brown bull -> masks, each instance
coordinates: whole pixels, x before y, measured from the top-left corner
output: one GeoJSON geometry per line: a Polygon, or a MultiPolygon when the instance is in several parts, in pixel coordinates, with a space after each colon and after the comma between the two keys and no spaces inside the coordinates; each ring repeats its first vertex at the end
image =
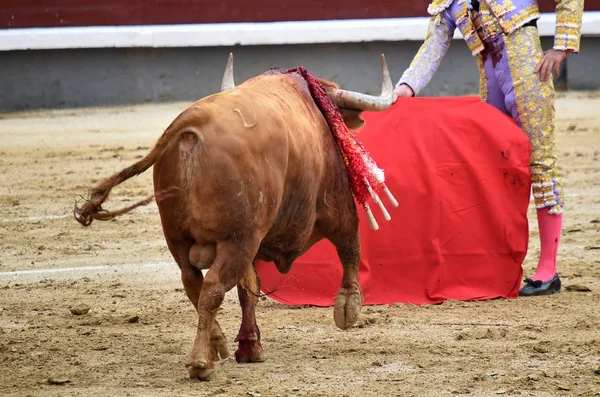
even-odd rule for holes
{"type": "MultiPolygon", "coordinates": [[[[253,264],[255,260],[274,261],[279,272],[288,273],[294,260],[323,238],[330,240],[336,248],[343,268],[343,276],[334,306],[334,321],[339,328],[346,329],[356,323],[363,302],[358,277],[360,250],[357,212],[343,159],[325,119],[311,96],[306,81],[297,73],[268,72],[235,87],[233,81],[232,60],[230,56],[220,93],[201,99],[182,112],[169,126],[148,155],[131,166],[100,182],[89,193],[89,200],[75,210],[76,219],[87,227],[93,219],[108,220],[150,200],[146,200],[120,211],[108,212],[101,207],[113,187],[154,165],[154,189],[167,245],[179,267],[185,291],[198,313],[197,333],[187,364],[190,377],[208,379],[214,372],[214,360],[228,356],[227,342],[215,317],[227,291],[236,286],[242,311],[241,327],[236,339],[239,343],[235,356],[238,362],[259,362],[264,360],[255,310],[260,290],[258,278],[253,264]],[[202,269],[208,269],[205,278],[202,269]]],[[[392,83],[382,56],[383,85],[381,98],[339,90],[335,84],[322,80],[321,84],[341,111],[348,126],[357,129],[363,124],[359,114],[365,110],[383,110],[392,104],[392,83]]]]}

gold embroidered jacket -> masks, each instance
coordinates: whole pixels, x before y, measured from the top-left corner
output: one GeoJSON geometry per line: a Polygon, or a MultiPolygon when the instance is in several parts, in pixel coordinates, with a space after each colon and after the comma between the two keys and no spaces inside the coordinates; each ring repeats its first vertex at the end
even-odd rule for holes
{"type": "MultiPolygon", "coordinates": [[[[539,18],[540,14],[536,0],[481,0],[480,13],[482,22],[486,27],[496,24],[503,33],[508,34],[532,20],[539,18]]],[[[556,0],[556,30],[554,48],[560,50],[578,52],[580,45],[580,35],[584,5],[584,0],[556,0]]],[[[454,15],[456,25],[466,39],[467,43],[474,53],[478,53],[480,49],[479,37],[475,34],[474,29],[469,17],[469,9],[468,0],[458,0],[458,15],[454,15]]],[[[428,13],[440,24],[443,13],[457,0],[435,0],[428,6],[428,13]]],[[[492,30],[491,34],[499,33],[492,30]]]]}
{"type": "MultiPolygon", "coordinates": [[[[430,81],[450,45],[456,28],[460,30],[467,44],[473,55],[479,54],[484,48],[482,40],[475,30],[470,14],[469,0],[435,0],[428,6],[428,13],[432,16],[425,41],[409,67],[397,84],[407,83],[416,94],[430,81]]],[[[531,21],[540,17],[539,9],[535,0],[481,0],[479,13],[483,27],[484,39],[491,38],[500,33],[509,34],[531,21]]],[[[556,31],[553,48],[564,51],[579,52],[584,0],[557,0],[556,11],[556,31]]]]}

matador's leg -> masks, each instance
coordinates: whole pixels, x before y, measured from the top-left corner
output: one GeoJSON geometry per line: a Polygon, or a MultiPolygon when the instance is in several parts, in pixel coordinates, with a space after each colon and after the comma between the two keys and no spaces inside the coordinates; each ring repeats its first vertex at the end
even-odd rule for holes
{"type": "Polygon", "coordinates": [[[537,28],[533,27],[523,27],[511,34],[503,37],[505,56],[499,62],[507,65],[508,69],[502,68],[497,70],[498,79],[505,94],[505,103],[513,118],[517,120],[530,139],[532,147],[532,154],[530,166],[532,179],[532,188],[536,206],[541,246],[540,256],[535,275],[530,279],[526,279],[527,285],[519,291],[521,295],[535,295],[548,294],[560,291],[560,280],[556,271],[556,261],[562,226],[562,215],[564,211],[564,200],[561,181],[557,165],[557,158],[555,142],[555,92],[552,80],[541,81],[538,74],[534,73],[535,67],[543,55],[537,28]]]}
{"type": "Polygon", "coordinates": [[[493,58],[486,52],[478,55],[478,67],[480,76],[479,89],[481,99],[486,102],[495,107],[502,112],[510,116],[511,115],[505,104],[505,98],[497,78],[495,74],[493,58]]]}

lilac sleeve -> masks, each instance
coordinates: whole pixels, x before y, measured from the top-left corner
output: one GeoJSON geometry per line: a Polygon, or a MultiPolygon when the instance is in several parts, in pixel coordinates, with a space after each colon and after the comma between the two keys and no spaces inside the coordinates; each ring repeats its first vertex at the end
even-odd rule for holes
{"type": "Polygon", "coordinates": [[[447,16],[444,11],[441,15],[437,15],[431,18],[428,29],[426,39],[413,59],[409,67],[402,76],[397,85],[406,84],[411,87],[416,95],[427,85],[437,70],[451,43],[456,26],[447,16]]]}

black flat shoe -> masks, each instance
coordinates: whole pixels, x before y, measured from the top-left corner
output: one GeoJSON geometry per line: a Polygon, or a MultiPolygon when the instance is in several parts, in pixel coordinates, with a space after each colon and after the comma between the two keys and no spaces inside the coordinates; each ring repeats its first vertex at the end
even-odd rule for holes
{"type": "Polygon", "coordinates": [[[537,280],[535,281],[529,278],[524,280],[526,285],[519,290],[519,296],[533,296],[548,295],[560,292],[561,288],[561,282],[558,274],[556,274],[551,280],[544,282],[537,280]]]}

